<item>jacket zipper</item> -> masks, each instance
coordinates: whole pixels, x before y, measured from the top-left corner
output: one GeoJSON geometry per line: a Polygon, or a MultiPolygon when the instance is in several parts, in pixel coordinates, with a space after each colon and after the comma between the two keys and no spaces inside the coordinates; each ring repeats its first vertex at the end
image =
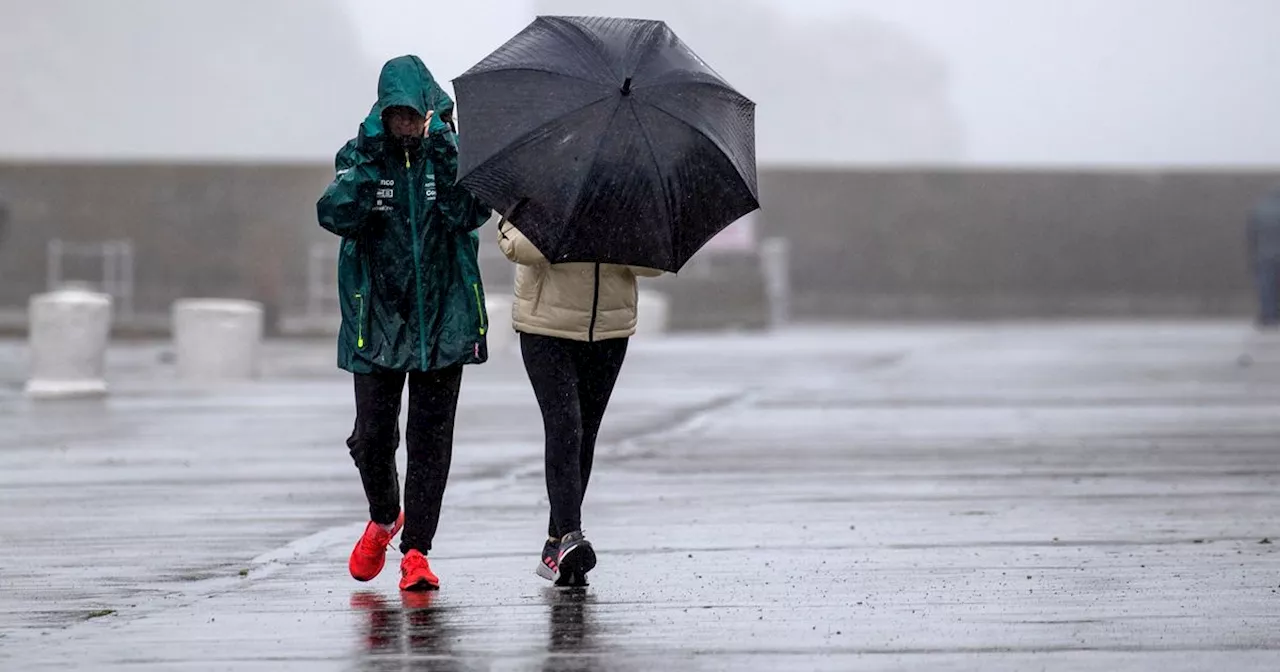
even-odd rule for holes
{"type": "Polygon", "coordinates": [[[478,314],[480,320],[479,333],[480,336],[485,336],[487,329],[487,323],[485,309],[481,297],[479,283],[473,283],[473,289],[475,296],[478,314]]]}
{"type": "Polygon", "coordinates": [[[595,332],[598,316],[600,293],[600,282],[601,264],[596,262],[594,272],[595,279],[594,284],[594,291],[592,311],[592,315],[590,323],[588,338],[588,342],[595,342],[595,332]]]}
{"type": "Polygon", "coordinates": [[[419,323],[420,364],[424,369],[430,366],[426,345],[427,341],[425,313],[425,300],[423,294],[421,260],[422,253],[420,236],[417,224],[417,213],[416,184],[413,179],[409,149],[405,148],[405,164],[409,197],[409,215],[413,240],[413,251],[415,275],[415,290],[419,323]]]}
{"type": "Polygon", "coordinates": [[[363,329],[365,322],[365,301],[362,293],[357,293],[353,296],[359,303],[358,330],[358,336],[357,345],[358,349],[363,349],[365,344],[363,333],[363,329]]]}

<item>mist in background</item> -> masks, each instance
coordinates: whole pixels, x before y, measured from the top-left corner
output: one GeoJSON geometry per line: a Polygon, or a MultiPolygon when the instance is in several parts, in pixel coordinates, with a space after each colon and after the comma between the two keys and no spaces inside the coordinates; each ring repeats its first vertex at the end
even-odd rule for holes
{"type": "Polygon", "coordinates": [[[0,8],[0,159],[227,159],[317,160],[331,154],[351,132],[369,103],[359,92],[369,90],[369,62],[339,0],[220,0],[216,2],[42,0],[38,2],[4,1],[0,8]]]}
{"type": "Polygon", "coordinates": [[[1280,166],[1280,42],[1273,33],[1280,20],[1280,4],[1270,0],[1036,0],[497,0],[451,4],[405,0],[223,0],[215,2],[45,0],[0,3],[0,159],[76,160],[328,161],[371,104],[378,67],[386,58],[408,52],[420,53],[442,81],[454,78],[529,22],[536,13],[590,13],[662,18],[728,79],[758,102],[761,164],[847,165],[1280,166]]]}

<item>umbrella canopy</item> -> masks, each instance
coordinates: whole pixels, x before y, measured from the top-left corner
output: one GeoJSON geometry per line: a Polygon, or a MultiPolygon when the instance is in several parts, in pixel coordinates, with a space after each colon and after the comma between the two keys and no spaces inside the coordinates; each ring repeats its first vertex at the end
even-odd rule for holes
{"type": "Polygon", "coordinates": [[[507,214],[550,261],[615,263],[677,271],[712,237],[739,218],[759,208],[755,155],[754,104],[731,87],[661,22],[627,19],[543,17],[455,81],[455,91],[468,120],[460,150],[459,182],[487,203],[507,214]]]}

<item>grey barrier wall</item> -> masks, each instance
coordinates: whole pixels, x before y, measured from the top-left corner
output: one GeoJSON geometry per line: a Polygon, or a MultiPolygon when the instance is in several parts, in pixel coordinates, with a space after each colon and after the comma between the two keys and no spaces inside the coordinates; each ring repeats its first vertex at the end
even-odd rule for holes
{"type": "MultiPolygon", "coordinates": [[[[331,169],[322,166],[258,165],[0,165],[0,197],[10,204],[9,234],[0,248],[0,308],[25,305],[25,296],[45,290],[48,240],[59,239],[78,243],[126,239],[134,242],[134,310],[141,322],[166,321],[172,302],[183,297],[212,297],[261,300],[268,308],[269,318],[302,298],[308,241],[313,237],[314,201],[330,177],[331,169]]],[[[67,278],[92,280],[101,272],[83,259],[78,268],[65,268],[67,278]]]]}
{"type": "MultiPolygon", "coordinates": [[[[1103,172],[763,169],[761,237],[782,236],[790,242],[791,315],[800,320],[1003,318],[1248,315],[1251,298],[1243,236],[1243,221],[1254,200],[1280,180],[1280,172],[1103,172]]],[[[134,328],[165,329],[171,303],[186,296],[256,300],[266,305],[268,325],[306,309],[309,251],[335,242],[314,224],[314,202],[332,174],[326,165],[144,165],[0,164],[0,197],[9,219],[0,247],[0,309],[13,329],[30,295],[47,290],[47,247],[55,239],[79,244],[125,239],[133,242],[134,328]]],[[[754,327],[767,323],[763,280],[756,260],[719,256],[694,273],[656,283],[673,294],[672,323],[675,328],[754,327]]],[[[486,248],[484,268],[491,292],[504,290],[512,275],[504,260],[486,248]]],[[[67,278],[91,280],[102,271],[83,259],[63,270],[67,278]]],[[[485,229],[482,243],[491,248],[492,231],[485,229]]]]}
{"type": "Polygon", "coordinates": [[[1183,316],[1248,314],[1251,298],[1244,235],[1245,216],[1258,197],[1280,181],[1280,173],[1242,172],[1178,172],[886,171],[770,171],[762,181],[768,235],[785,235],[792,241],[793,312],[801,318],[947,318],[1097,316],[1183,316]]]}

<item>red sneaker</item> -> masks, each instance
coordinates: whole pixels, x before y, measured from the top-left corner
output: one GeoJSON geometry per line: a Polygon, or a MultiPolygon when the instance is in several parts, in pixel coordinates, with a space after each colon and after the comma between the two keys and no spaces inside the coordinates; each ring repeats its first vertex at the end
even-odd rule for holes
{"type": "Polygon", "coordinates": [[[438,590],[440,586],[439,578],[431,571],[427,558],[416,550],[410,550],[404,557],[401,564],[401,571],[402,577],[399,588],[403,591],[425,591],[438,590]]]}
{"type": "Polygon", "coordinates": [[[350,555],[349,568],[352,577],[359,581],[366,582],[376,578],[384,568],[387,549],[395,535],[399,533],[405,523],[403,511],[391,531],[386,531],[379,525],[371,521],[350,555]]]}

